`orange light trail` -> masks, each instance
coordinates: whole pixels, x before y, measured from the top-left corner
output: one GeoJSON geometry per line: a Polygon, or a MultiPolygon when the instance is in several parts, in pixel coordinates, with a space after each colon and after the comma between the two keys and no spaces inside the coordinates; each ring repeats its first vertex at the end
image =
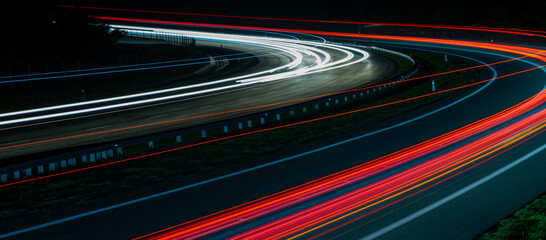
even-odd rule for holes
{"type": "Polygon", "coordinates": [[[546,110],[541,111],[512,125],[508,128],[504,128],[494,133],[435,158],[427,161],[409,169],[334,199],[322,203],[284,218],[259,227],[230,239],[291,239],[300,237],[313,231],[400,196],[455,172],[474,163],[479,160],[505,148],[539,131],[543,130],[546,126],[546,110]]]}
{"type": "MultiPolygon", "coordinates": [[[[334,186],[341,187],[351,182],[360,180],[438,150],[450,144],[475,135],[523,114],[543,103],[545,96],[541,93],[519,104],[499,113],[449,133],[365,164],[317,180],[289,190],[217,213],[169,228],[143,237],[150,239],[192,239],[202,237],[269,213],[292,205],[329,190],[334,186]]],[[[372,184],[366,187],[368,196],[383,196],[382,202],[411,190],[402,191],[403,186],[415,189],[429,183],[470,164],[469,162],[454,161],[454,156],[464,156],[476,152],[479,148],[468,149],[463,147],[459,149],[458,155],[443,156],[442,161],[428,161],[423,164],[417,165],[427,170],[410,169],[410,174],[405,177],[393,177],[372,184]],[[380,182],[384,184],[379,187],[380,182]]],[[[254,233],[259,234],[255,239],[264,239],[272,236],[283,238],[309,227],[310,225],[325,221],[355,208],[355,204],[348,204],[347,200],[339,205],[330,204],[318,205],[300,213],[308,218],[294,218],[276,227],[269,225],[252,230],[240,236],[246,238],[254,233]],[[320,206],[325,208],[317,211],[320,206]]],[[[496,44],[451,40],[360,34],[324,32],[318,31],[275,29],[275,31],[297,32],[309,34],[339,36],[359,38],[372,38],[403,41],[436,43],[486,49],[507,52],[538,59],[544,61],[542,51],[536,49],[496,44]]],[[[478,146],[484,148],[504,139],[515,131],[504,130],[502,137],[490,135],[478,140],[484,142],[478,146]]],[[[147,21],[153,23],[186,25],[188,23],[177,23],[170,21],[147,21]]],[[[201,27],[221,27],[216,24],[196,24],[201,27]]],[[[247,29],[273,31],[269,28],[243,27],[247,29]]],[[[512,76],[529,70],[525,70],[500,77],[512,76]]],[[[109,20],[122,20],[119,18],[100,17],[109,20]]],[[[142,19],[134,20],[123,19],[142,23],[142,19]]],[[[501,147],[497,146],[497,150],[509,145],[507,144],[501,147]]],[[[342,197],[350,199],[351,195],[342,197]]],[[[231,25],[226,28],[236,28],[231,25]]],[[[362,206],[361,201],[356,206],[362,206]]],[[[360,194],[357,199],[363,198],[360,194]]]]}
{"type": "MultiPolygon", "coordinates": [[[[546,127],[546,109],[538,112],[471,142],[406,170],[325,202],[251,230],[233,238],[256,239],[274,239],[290,237],[298,237],[371,208],[403,196],[403,195],[427,186],[473,166],[479,161],[522,141],[546,127]]],[[[501,112],[427,141],[363,164],[278,193],[210,215],[141,237],[149,239],[193,239],[205,236],[304,201],[308,199],[342,187],[409,162],[450,145],[477,135],[521,116],[541,105],[546,101],[546,95],[542,92],[522,102],[501,112]]],[[[296,32],[309,34],[361,38],[444,44],[501,51],[546,61],[542,51],[536,49],[506,45],[453,40],[331,32],[233,26],[214,24],[200,24],[179,22],[107,17],[96,17],[104,20],[125,21],[183,25],[205,27],[215,27],[286,32],[296,32]]],[[[491,81],[487,79],[476,83],[389,103],[295,123],[244,133],[138,157],[133,159],[151,156],[194,146],[236,137],[307,123],[413,100],[491,81]]],[[[504,75],[497,78],[506,77],[538,69],[544,66],[540,66],[504,75]]]]}

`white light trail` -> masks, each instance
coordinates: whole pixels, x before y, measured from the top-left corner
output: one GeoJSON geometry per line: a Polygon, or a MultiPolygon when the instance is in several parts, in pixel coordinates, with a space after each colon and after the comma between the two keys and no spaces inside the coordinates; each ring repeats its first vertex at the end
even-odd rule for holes
{"type": "Polygon", "coordinates": [[[10,117],[28,114],[43,114],[0,121],[0,126],[54,118],[66,117],[75,115],[115,109],[199,95],[215,92],[229,90],[254,84],[282,80],[297,76],[340,68],[363,61],[368,58],[369,54],[361,49],[321,42],[305,41],[295,38],[288,38],[257,36],[251,36],[236,34],[216,33],[197,31],[190,31],[152,27],[139,27],[124,25],[111,25],[112,28],[125,29],[134,33],[138,30],[140,34],[162,34],[177,35],[207,40],[259,46],[272,50],[278,54],[282,53],[292,57],[289,63],[266,70],[238,76],[225,78],[203,83],[166,89],[82,102],[4,113],[0,114],[0,118],[10,117]],[[344,58],[333,60],[331,55],[322,48],[343,54],[344,58]],[[356,58],[354,53],[357,53],[363,57],[356,58]],[[209,86],[207,89],[190,90],[209,86]],[[160,94],[171,94],[166,96],[153,96],[160,94]],[[65,110],[61,112],[46,113],[47,112],[65,110]],[[135,98],[151,97],[146,99],[135,99],[135,98]],[[181,93],[175,93],[178,91],[190,91],[181,93]],[[109,104],[107,105],[95,106],[101,104],[109,104]]]}

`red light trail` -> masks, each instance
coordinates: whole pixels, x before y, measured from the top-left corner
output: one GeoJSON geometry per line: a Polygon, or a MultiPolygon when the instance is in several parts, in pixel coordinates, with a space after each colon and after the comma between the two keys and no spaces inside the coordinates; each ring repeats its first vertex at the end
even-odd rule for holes
{"type": "MultiPolygon", "coordinates": [[[[193,239],[203,237],[249,221],[354,183],[402,165],[474,136],[479,135],[503,124],[511,123],[486,135],[410,168],[342,195],[235,236],[233,239],[273,239],[307,237],[316,230],[338,222],[345,221],[350,217],[359,214],[367,215],[375,212],[374,208],[382,208],[381,204],[391,205],[439,184],[455,176],[472,169],[490,160],[495,156],[543,132],[546,127],[546,109],[528,114],[546,101],[546,94],[541,92],[503,111],[453,131],[369,162],[316,180],[290,189],[210,215],[140,237],[148,239],[193,239]],[[514,122],[509,122],[527,114],[526,117],[514,122]]],[[[506,52],[536,59],[546,62],[544,51],[532,48],[498,44],[452,40],[335,32],[249,27],[215,24],[209,24],[96,16],[102,20],[151,23],[176,25],[285,32],[296,32],[308,34],[358,38],[390,40],[452,45],[506,52]]],[[[326,119],[421,98],[487,82],[493,79],[489,79],[476,83],[389,103],[281,126],[240,134],[152,154],[87,168],[88,169],[160,154],[194,146],[222,140],[326,119]]],[[[491,28],[481,28],[412,24],[389,24],[397,26],[447,28],[454,29],[497,32],[535,36],[522,30],[491,28]]],[[[502,78],[538,69],[545,66],[540,66],[497,77],[502,78]]],[[[79,169],[71,172],[83,171],[87,169],[79,169]]],[[[2,187],[18,183],[0,185],[2,187]]]]}
{"type": "MultiPolygon", "coordinates": [[[[544,110],[531,118],[527,118],[467,145],[429,161],[340,197],[255,229],[236,237],[248,239],[274,239],[299,236],[353,214],[390,199],[434,181],[469,165],[477,160],[508,147],[530,134],[526,129],[544,116],[544,110]],[[505,139],[511,139],[508,143],[505,139]]],[[[523,114],[543,103],[545,96],[541,93],[511,108],[482,120],[412,147],[342,172],[331,175],[292,189],[211,215],[145,236],[149,239],[192,239],[205,236],[304,201],[319,194],[336,189],[415,159],[471,136],[474,136],[523,114]]],[[[183,22],[97,17],[104,20],[126,21],[178,25],[267,31],[296,32],[308,34],[337,36],[357,38],[372,38],[390,40],[435,43],[487,49],[512,53],[545,61],[541,50],[530,48],[496,44],[451,40],[347,33],[249,27],[214,24],[197,24],[183,22]]],[[[545,126],[542,122],[540,127],[533,131],[538,131],[545,126]]],[[[511,76],[518,73],[512,73],[505,76],[511,76]]]]}

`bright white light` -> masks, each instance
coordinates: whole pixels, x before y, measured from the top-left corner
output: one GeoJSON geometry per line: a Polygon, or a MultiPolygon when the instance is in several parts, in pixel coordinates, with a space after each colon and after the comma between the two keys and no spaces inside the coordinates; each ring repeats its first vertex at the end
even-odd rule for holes
{"type": "Polygon", "coordinates": [[[233,89],[254,84],[282,80],[297,76],[331,70],[360,62],[368,58],[369,54],[363,50],[339,45],[306,41],[295,38],[289,38],[239,35],[233,34],[217,33],[160,28],[127,26],[128,25],[111,25],[112,28],[125,30],[130,34],[167,34],[171,36],[183,36],[212,41],[226,42],[259,46],[273,51],[291,56],[292,61],[286,64],[266,70],[244,75],[216,80],[209,82],[179,87],[141,93],[77,103],[67,104],[0,114],[1,118],[66,109],[66,111],[8,120],[0,121],[0,125],[6,125],[68,116],[127,107],[180,98],[233,89]],[[346,57],[333,61],[330,54],[322,49],[327,49],[341,53],[346,57]],[[209,86],[210,88],[181,93],[175,93],[176,91],[190,90],[209,86]],[[153,95],[174,93],[160,98],[153,95]],[[92,107],[92,105],[111,103],[113,104],[92,107]],[[363,57],[356,58],[354,53],[357,53],[363,57]],[[151,97],[146,99],[130,100],[144,97],[151,97]]]}

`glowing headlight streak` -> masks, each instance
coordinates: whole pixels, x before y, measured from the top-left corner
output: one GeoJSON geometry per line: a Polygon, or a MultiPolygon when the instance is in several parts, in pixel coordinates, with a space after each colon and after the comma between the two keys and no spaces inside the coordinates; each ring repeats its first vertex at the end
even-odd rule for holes
{"type": "MultiPolygon", "coordinates": [[[[526,109],[536,107],[529,102],[537,99],[533,97],[525,101],[504,111],[449,133],[373,161],[326,177],[272,196],[265,198],[209,216],[186,223],[162,233],[153,234],[150,239],[192,239],[202,237],[243,222],[268,214],[272,212],[298,203],[313,197],[350,184],[401,165],[436,151],[461,140],[492,128],[511,117],[519,116],[526,109]]],[[[545,100],[540,98],[539,102],[545,100]]]]}
{"type": "MultiPolygon", "coordinates": [[[[499,114],[498,119],[495,120],[498,120],[502,118],[507,116],[506,115],[502,117],[500,116],[502,115],[508,113],[506,112],[511,112],[511,114],[516,114],[514,113],[518,111],[513,111],[511,110],[517,109],[523,111],[521,112],[525,112],[527,111],[523,109],[527,109],[527,110],[531,109],[544,101],[544,99],[541,99],[537,101],[528,101],[515,107],[514,107],[507,111],[505,111],[501,114],[499,114]],[[526,105],[525,106],[525,107],[522,106],[526,105]],[[529,103],[532,102],[534,103],[529,103]]],[[[499,122],[496,123],[491,123],[489,124],[493,124],[488,127],[494,126],[499,124],[499,122]]],[[[544,98],[539,95],[535,98],[531,99],[533,100],[541,98],[544,98]]],[[[515,53],[517,51],[515,50],[511,52],[515,53]]],[[[415,157],[418,155],[412,155],[415,157]]],[[[395,184],[393,185],[397,185],[399,184],[395,184]]]]}
{"type": "MultiPolygon", "coordinates": [[[[537,95],[537,97],[523,103],[517,106],[515,106],[501,113],[497,114],[489,119],[495,119],[496,123],[492,122],[483,121],[482,123],[488,125],[483,125],[474,129],[488,129],[501,123],[502,122],[521,114],[543,103],[544,99],[533,101],[539,98],[544,98],[543,96],[537,95]],[[505,117],[508,117],[508,119],[500,120],[505,117]]],[[[528,51],[517,48],[506,48],[506,51],[514,53],[519,51],[519,53],[524,55],[534,57],[540,59],[542,57],[536,54],[538,51],[534,50],[528,51]]],[[[474,47],[481,47],[485,48],[499,50],[503,48],[498,45],[492,46],[479,46],[482,44],[468,44],[474,47]]],[[[180,237],[179,233],[174,234],[176,235],[159,234],[163,236],[176,237],[180,237]]],[[[464,131],[460,131],[461,137],[465,136],[464,135],[464,131]]],[[[435,144],[433,145],[427,145],[430,146],[440,146],[435,144]]],[[[473,133],[465,133],[469,136],[473,133]]],[[[389,36],[386,38],[390,38],[393,36],[389,36]]],[[[414,157],[418,157],[417,155],[413,155],[414,157]]],[[[459,41],[457,44],[461,44],[459,41]]]]}
{"type": "MultiPolygon", "coordinates": [[[[510,111],[515,108],[520,107],[526,103],[528,101],[524,101],[523,103],[513,107],[512,108],[505,111],[504,112],[510,111]]],[[[334,117],[335,117],[335,115],[333,116],[323,117],[323,118],[311,120],[312,121],[305,121],[309,122],[327,118],[334,117]]],[[[301,122],[299,123],[293,124],[289,124],[288,126],[300,124],[305,123],[305,122],[301,122]]],[[[82,171],[86,169],[78,169],[80,170],[70,171],[71,172],[82,171]]],[[[102,167],[104,165],[116,164],[114,163],[108,163],[106,164],[101,164],[102,167]]],[[[253,133],[247,133],[243,134],[239,134],[242,136],[243,135],[251,134],[253,133]]],[[[417,156],[414,152],[411,156],[415,157],[417,156]]],[[[127,159],[127,161],[134,159],[140,158],[140,157],[136,157],[138,158],[127,159]]],[[[425,96],[420,96],[415,98],[415,99],[423,97],[427,97],[425,96]]],[[[1,185],[4,186],[13,185],[11,184],[7,184],[5,185],[1,185]]],[[[55,174],[57,175],[61,175],[65,173],[59,173],[61,174],[55,174]]],[[[96,168],[94,167],[89,167],[89,169],[96,168]]],[[[23,182],[32,181],[30,180],[26,180],[23,182]]],[[[433,93],[433,94],[437,94],[441,92],[435,92],[437,93],[433,93]]],[[[276,128],[271,128],[273,129],[280,128],[278,127],[274,127],[276,128]]],[[[190,147],[192,146],[185,146],[187,147],[183,147],[183,148],[190,147]]],[[[496,115],[502,115],[502,113],[500,113],[496,115]]],[[[212,140],[211,142],[217,141],[217,140],[212,140]]],[[[145,157],[149,155],[144,155],[146,156],[141,156],[141,157],[145,157]]],[[[170,150],[166,151],[163,152],[170,152],[170,150]]],[[[358,111],[361,111],[366,109],[362,109],[358,111]]],[[[258,131],[255,132],[261,132],[262,130],[258,131]]],[[[119,162],[124,162],[125,160],[121,161],[119,162]]],[[[537,68],[541,67],[542,66],[538,66],[537,68]]],[[[516,74],[517,73],[513,73],[512,75],[516,74]]],[[[177,150],[176,148],[172,151],[177,150]]],[[[285,126],[280,126],[283,127],[287,127],[285,126]]],[[[219,139],[218,141],[221,140],[223,139],[219,139]]],[[[375,107],[379,107],[381,106],[377,106],[375,107]]],[[[341,114],[339,115],[343,115],[345,114],[341,114]]],[[[199,145],[201,144],[197,144],[195,145],[199,145]]],[[[155,155],[157,154],[153,154],[151,155],[155,155]]],[[[100,166],[96,166],[96,167],[100,167],[100,166]]],[[[521,71],[524,72],[526,71],[521,71]]],[[[535,98],[530,98],[533,99],[535,98]]],[[[399,101],[402,102],[404,101],[399,101]]],[[[396,103],[391,103],[394,104],[396,103]]],[[[351,113],[346,113],[349,114],[351,113]]],[[[238,136],[233,136],[236,137],[238,136]]],[[[230,138],[232,137],[227,137],[230,138]]],[[[46,177],[41,177],[44,178],[46,177]]]]}
{"type": "MultiPolygon", "coordinates": [[[[283,79],[308,73],[313,73],[309,70],[315,70],[322,67],[326,70],[333,65],[339,64],[347,61],[353,58],[353,54],[341,48],[334,48],[329,45],[328,48],[338,50],[343,52],[349,56],[341,60],[324,64],[332,59],[329,54],[324,51],[314,48],[302,45],[303,50],[299,49],[294,50],[295,42],[290,40],[288,45],[278,40],[276,46],[269,38],[259,37],[252,37],[242,40],[240,35],[235,37],[225,34],[217,34],[189,32],[184,32],[185,35],[227,41],[236,41],[248,43],[266,45],[270,47],[275,47],[292,54],[295,57],[294,61],[282,66],[268,70],[251,74],[199,84],[168,89],[144,93],[78,103],[41,108],[0,114],[0,117],[5,117],[76,107],[88,105],[122,100],[127,99],[171,92],[233,81],[247,78],[247,83],[257,83],[283,79]],[[292,69],[301,64],[303,60],[303,55],[298,52],[303,52],[315,58],[315,66],[271,75],[267,76],[255,77],[263,74],[270,73],[285,69],[292,69]],[[324,56],[322,59],[315,51],[324,56]]],[[[130,102],[98,107],[37,116],[25,118],[14,119],[0,122],[0,125],[5,125],[67,116],[106,110],[116,108],[125,107],[190,96],[244,86],[247,84],[239,84],[228,87],[214,88],[202,91],[196,91],[189,93],[180,94],[163,97],[130,102]]],[[[361,53],[364,57],[353,63],[355,63],[365,60],[368,55],[364,51],[352,48],[353,50],[361,53]]],[[[132,27],[144,31],[158,30],[157,28],[132,27]]],[[[121,25],[114,25],[111,27],[121,28],[128,27],[121,25]]],[[[304,44],[318,44],[315,42],[307,42],[304,44]]],[[[176,33],[183,32],[176,30],[172,30],[176,33]]],[[[164,28],[160,31],[166,31],[164,28]]]]}

